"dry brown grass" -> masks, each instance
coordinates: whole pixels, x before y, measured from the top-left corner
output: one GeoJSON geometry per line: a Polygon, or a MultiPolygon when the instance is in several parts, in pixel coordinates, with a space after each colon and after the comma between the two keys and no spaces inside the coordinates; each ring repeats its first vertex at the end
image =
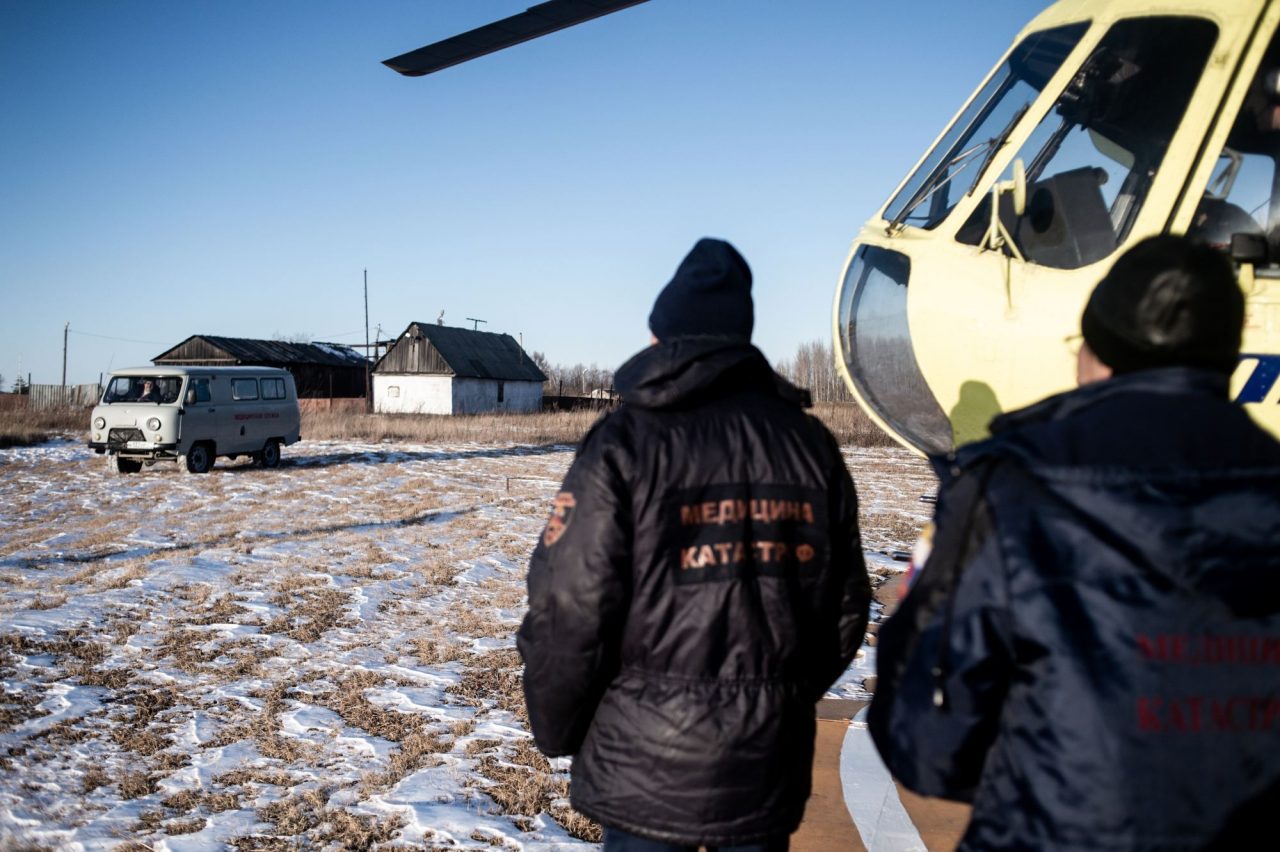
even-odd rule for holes
{"type": "Polygon", "coordinates": [[[317,641],[327,630],[355,626],[355,621],[344,611],[351,599],[349,594],[332,588],[319,586],[328,579],[303,576],[297,576],[280,581],[273,603],[287,609],[285,613],[273,619],[261,628],[267,633],[284,633],[303,644],[317,641]]]}
{"type": "Polygon", "coordinates": [[[459,608],[450,613],[449,626],[458,634],[471,637],[493,638],[510,636],[514,633],[517,625],[513,623],[503,623],[497,610],[473,605],[459,608]]]}
{"type": "Polygon", "coordinates": [[[30,719],[47,715],[47,712],[36,708],[41,700],[40,696],[18,692],[11,692],[0,686],[0,733],[6,732],[30,719]]]}
{"type": "Polygon", "coordinates": [[[168,835],[179,835],[199,832],[204,829],[207,824],[207,820],[201,817],[188,820],[173,820],[163,825],[164,832],[168,835]]]}
{"type": "Polygon", "coordinates": [[[332,810],[327,812],[316,839],[318,845],[360,852],[372,849],[378,844],[390,842],[406,822],[398,815],[379,819],[371,815],[354,814],[344,810],[332,810]]]}
{"type": "Polygon", "coordinates": [[[171,745],[170,739],[159,731],[152,729],[153,723],[158,724],[160,715],[176,705],[180,697],[176,686],[167,685],[163,687],[147,687],[123,698],[131,706],[132,712],[126,717],[117,717],[118,724],[112,727],[110,735],[117,745],[144,756],[156,755],[171,745]]]}
{"type": "Polygon", "coordinates": [[[101,768],[97,766],[93,766],[86,770],[82,778],[82,792],[87,795],[99,788],[110,784],[110,776],[101,768]]]}
{"type": "Polygon", "coordinates": [[[429,732],[417,731],[406,736],[400,743],[400,748],[392,754],[387,768],[382,772],[367,773],[362,779],[366,795],[372,792],[388,789],[405,777],[422,768],[437,765],[442,761],[437,755],[450,751],[454,741],[429,732]]]}
{"type": "Polygon", "coordinates": [[[201,673],[206,666],[223,654],[218,648],[204,649],[200,646],[207,644],[216,637],[206,632],[184,627],[178,627],[169,631],[163,638],[158,650],[160,656],[171,658],[175,666],[182,671],[191,674],[201,673]]]}
{"type": "Polygon", "coordinates": [[[811,412],[823,422],[836,438],[840,445],[864,447],[881,446],[893,446],[897,443],[877,426],[856,403],[819,402],[815,404],[811,412]]]}
{"type": "Polygon", "coordinates": [[[279,769],[268,767],[249,767],[231,771],[215,777],[213,783],[220,786],[234,787],[249,784],[262,784],[283,787],[291,787],[301,782],[287,772],[279,769]]]}
{"type": "MultiPolygon", "coordinates": [[[[202,747],[221,747],[247,739],[252,739],[259,753],[267,758],[290,762],[299,760],[308,754],[303,744],[280,735],[280,714],[284,707],[284,701],[296,684],[290,680],[274,684],[268,689],[253,693],[253,697],[261,699],[264,703],[256,716],[247,722],[226,727],[202,747]]],[[[222,780],[235,777],[233,772],[218,778],[218,783],[244,783],[236,780],[222,780]]],[[[257,776],[245,776],[245,780],[263,780],[257,776]]],[[[277,783],[273,780],[264,783],[277,783]]]]}
{"type": "Polygon", "coordinates": [[[126,772],[121,778],[118,785],[119,793],[123,799],[129,800],[149,795],[158,789],[158,779],[151,776],[148,772],[142,771],[126,772]]]}
{"type": "MultiPolygon", "coordinates": [[[[465,416],[357,414],[334,412],[303,412],[302,433],[309,439],[333,440],[437,442],[509,442],[525,444],[577,444],[601,414],[592,410],[571,412],[543,412],[531,414],[494,414],[465,416]]],[[[842,445],[861,446],[889,446],[895,443],[869,419],[856,403],[815,403],[813,413],[823,420],[842,445]]]]}
{"type": "Polygon", "coordinates": [[[602,841],[602,827],[572,809],[568,803],[568,780],[551,772],[550,765],[533,744],[532,740],[519,740],[504,761],[493,755],[483,755],[477,762],[477,770],[489,783],[483,789],[498,805],[503,814],[529,817],[545,811],[573,837],[593,842],[602,841]]]}
{"type": "Polygon", "coordinates": [[[0,449],[18,446],[28,446],[44,442],[60,434],[73,433],[86,433],[89,426],[91,408],[75,406],[66,407],[5,409],[0,411],[0,449]]]}
{"type": "Polygon", "coordinates": [[[527,719],[522,687],[522,662],[516,649],[508,648],[489,652],[470,659],[459,682],[446,688],[446,692],[458,696],[466,703],[478,707],[493,706],[510,712],[523,722],[527,719]]]}
{"type": "Polygon", "coordinates": [[[95,585],[95,591],[104,591],[120,589],[130,585],[133,581],[145,578],[149,572],[147,560],[133,560],[122,569],[104,578],[95,585]]]}
{"type": "Polygon", "coordinates": [[[597,411],[545,412],[527,414],[445,415],[410,415],[354,414],[335,412],[303,412],[301,433],[309,439],[379,441],[396,440],[420,443],[459,442],[542,444],[572,444],[579,440],[600,415],[597,411]]]}
{"type": "Polygon", "coordinates": [[[370,734],[398,743],[404,743],[410,736],[418,734],[425,724],[422,717],[383,708],[372,703],[364,695],[365,690],[383,685],[391,680],[385,676],[364,669],[352,673],[337,683],[334,691],[326,695],[319,703],[337,713],[345,722],[370,734]]]}

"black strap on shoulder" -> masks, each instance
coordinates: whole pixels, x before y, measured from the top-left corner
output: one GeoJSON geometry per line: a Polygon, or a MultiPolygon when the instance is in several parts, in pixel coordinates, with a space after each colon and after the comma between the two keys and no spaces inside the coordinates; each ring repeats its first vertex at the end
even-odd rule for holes
{"type": "MultiPolygon", "coordinates": [[[[943,512],[939,517],[931,553],[926,563],[928,579],[928,605],[916,611],[921,615],[935,611],[939,603],[943,608],[943,620],[937,659],[930,671],[933,682],[932,702],[937,709],[945,711],[948,706],[945,684],[950,668],[950,635],[958,587],[964,570],[984,538],[973,533],[988,482],[998,462],[997,458],[987,458],[959,474],[945,495],[940,495],[943,512]]],[[[917,630],[924,625],[917,623],[917,630]]]]}

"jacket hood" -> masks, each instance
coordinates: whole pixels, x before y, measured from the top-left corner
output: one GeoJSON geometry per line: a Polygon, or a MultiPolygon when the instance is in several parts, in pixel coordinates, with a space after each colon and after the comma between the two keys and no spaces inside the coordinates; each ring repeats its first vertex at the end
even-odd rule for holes
{"type": "Polygon", "coordinates": [[[796,387],[773,371],[764,355],[751,344],[720,337],[683,337],[648,347],[635,355],[619,368],[615,375],[615,385],[624,403],[647,409],[663,409],[678,408],[739,391],[751,389],[774,393],[800,407],[807,407],[811,404],[808,392],[796,387]]]}

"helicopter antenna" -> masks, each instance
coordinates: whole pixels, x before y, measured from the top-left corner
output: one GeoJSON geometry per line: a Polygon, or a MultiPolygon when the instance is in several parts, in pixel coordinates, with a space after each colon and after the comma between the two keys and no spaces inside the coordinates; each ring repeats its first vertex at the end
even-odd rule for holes
{"type": "Polygon", "coordinates": [[[564,29],[648,1],[644,0],[548,0],[515,15],[431,44],[384,61],[383,64],[405,76],[418,77],[564,29]]]}

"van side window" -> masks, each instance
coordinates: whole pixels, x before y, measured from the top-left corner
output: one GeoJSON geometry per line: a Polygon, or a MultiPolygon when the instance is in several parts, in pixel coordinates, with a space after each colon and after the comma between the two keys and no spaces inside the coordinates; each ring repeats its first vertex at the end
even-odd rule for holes
{"type": "Polygon", "coordinates": [[[283,379],[279,378],[265,378],[261,380],[262,399],[267,400],[279,400],[285,398],[285,388],[283,379]]]}
{"type": "Polygon", "coordinates": [[[255,400],[259,398],[257,379],[249,378],[235,378],[231,380],[232,396],[233,400],[255,400]]]}
{"type": "Polygon", "coordinates": [[[188,390],[188,396],[187,400],[188,404],[195,403],[206,403],[211,401],[211,395],[208,378],[197,378],[191,380],[188,390]]]}

